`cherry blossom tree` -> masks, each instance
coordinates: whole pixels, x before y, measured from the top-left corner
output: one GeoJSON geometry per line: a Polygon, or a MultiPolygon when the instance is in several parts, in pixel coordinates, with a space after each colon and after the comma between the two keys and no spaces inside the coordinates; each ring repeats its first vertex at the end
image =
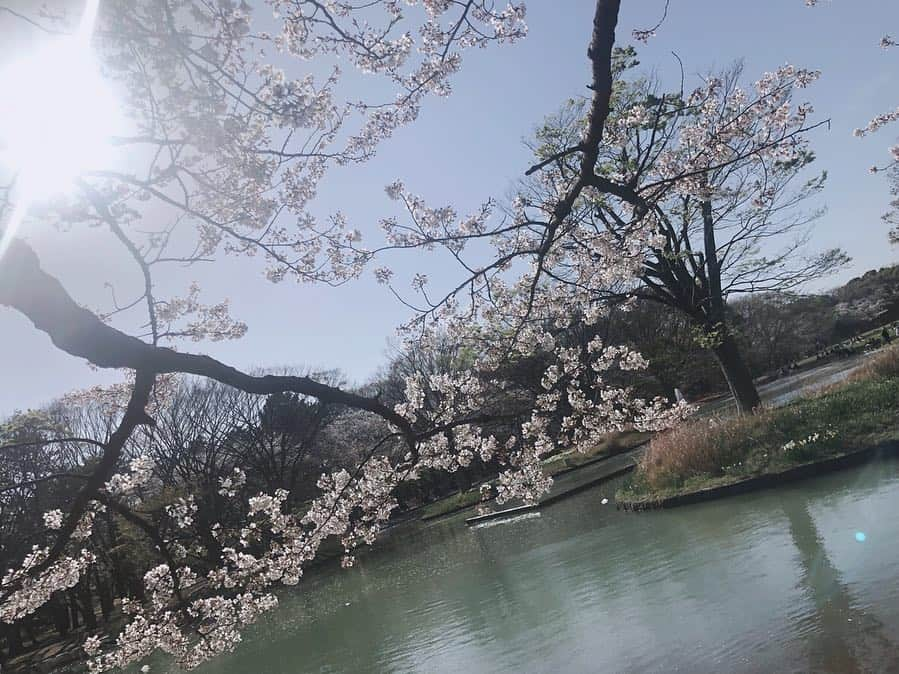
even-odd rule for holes
{"type": "MultiPolygon", "coordinates": [[[[94,167],[79,174],[74,197],[29,205],[29,216],[69,229],[93,226],[115,240],[143,280],[136,297],[112,297],[108,307],[95,312],[79,305],[59,281],[42,268],[38,253],[7,224],[0,273],[0,304],[23,314],[61,350],[103,368],[125,368],[130,378],[118,388],[89,391],[82,397],[102,403],[112,422],[102,438],[81,438],[68,431],[39,439],[43,445],[89,445],[97,451],[79,472],[77,491],[45,516],[46,534],[0,578],[0,621],[19,622],[90,573],[100,554],[96,533],[107,516],[143,535],[152,553],[138,596],[120,598],[126,622],[111,644],[94,635],[84,645],[93,672],[126,667],[161,649],[188,669],[237,646],[242,628],[276,605],[275,588],[296,585],[329,538],[341,541],[344,565],[351,566],[355,547],[372,542],[395,508],[394,489],[427,469],[454,471],[478,457],[503,463],[496,487],[498,498],[535,500],[550,486],[539,460],[558,446],[586,448],[607,432],[630,426],[650,430],[669,426],[687,413],[686,407],[635,397],[627,386],[610,384],[609,373],[639,370],[648,365],[638,353],[594,335],[588,340],[568,340],[565,327],[596,324],[606,310],[594,291],[639,279],[648,249],[661,247],[657,204],[677,192],[703,198],[711,174],[754,157],[794,158],[803,109],[762,104],[757,138],[720,124],[682,134],[675,152],[656,158],[643,182],[604,172],[604,157],[623,134],[611,106],[615,79],[613,53],[620,0],[597,0],[587,49],[590,98],[576,142],[531,169],[544,181],[545,195],[536,201],[522,196],[502,212],[493,202],[461,219],[451,207],[432,208],[396,181],[387,192],[404,205],[408,218],[384,219],[389,249],[442,247],[464,265],[465,278],[447,292],[434,295],[424,274],[415,277],[419,310],[404,334],[427,352],[446,335],[473,357],[469,369],[406,376],[402,401],[396,404],[305,375],[248,373],[188,349],[191,342],[237,338],[247,329],[221,299],[205,300],[199,287],[186,287],[179,296],[161,297],[156,281],[169,266],[255,255],[270,280],[338,284],[354,279],[382,249],[363,247],[359,234],[338,211],[322,222],[310,211],[317,187],[329,168],[365,161],[400,126],[414,121],[427,94],[446,95],[466,49],[517,40],[525,35],[523,4],[498,5],[484,0],[267,1],[275,22],[256,20],[249,5],[228,0],[133,0],[101,6],[92,43],[105,75],[122,89],[130,131],[113,139],[139,167],[94,167]],[[255,396],[293,394],[364,414],[369,443],[355,465],[320,475],[318,496],[298,511],[287,507],[288,491],[252,492],[240,467],[220,476],[219,491],[234,517],[209,527],[216,543],[203,546],[197,502],[188,493],[165,501],[157,467],[140,449],[154,443],[156,419],[184,375],[206,378],[255,396]],[[620,218],[624,240],[585,227],[579,211],[600,201],[620,218]],[[508,360],[538,356],[546,366],[535,391],[502,376],[508,360]],[[361,101],[345,86],[341,66],[370,74],[381,88],[361,101]],[[487,262],[471,264],[463,253],[474,239],[491,244],[487,262]],[[745,139],[747,148],[733,154],[729,143],[745,139]]],[[[22,28],[54,34],[70,30],[68,18],[43,12],[27,15],[3,6],[22,28]]],[[[5,223],[24,210],[16,176],[8,176],[0,195],[5,223]]],[[[777,72],[769,86],[811,79],[807,71],[777,72]]],[[[714,87],[693,102],[727,106],[714,87]]],[[[647,121],[635,115],[624,126],[639,130],[647,121]]],[[[391,270],[378,267],[377,279],[391,284],[391,270]]]]}
{"type": "MultiPolygon", "coordinates": [[[[888,236],[892,243],[899,244],[899,142],[888,148],[890,159],[885,163],[872,165],[869,171],[874,174],[885,171],[889,172],[891,187],[891,195],[895,198],[890,202],[889,211],[883,216],[886,222],[894,225],[888,236]]],[[[863,137],[895,122],[899,121],[899,105],[895,109],[880,114],[873,118],[863,127],[854,129],[853,134],[857,137],[863,137]]],[[[899,42],[889,34],[885,34],[879,41],[879,47],[885,51],[891,50],[899,46],[899,42]]],[[[806,7],[814,7],[820,4],[818,0],[805,0],[806,7]]]]}
{"type": "MultiPolygon", "coordinates": [[[[612,52],[606,74],[616,93],[604,104],[601,140],[588,152],[580,135],[585,127],[590,134],[597,110],[595,100],[573,101],[539,130],[534,150],[538,161],[528,172],[532,177],[498,220],[490,220],[490,204],[472,218],[456,220],[450,208],[432,209],[398,183],[388,189],[408,211],[408,223],[384,222],[392,247],[445,247],[467,272],[467,279],[444,297],[433,299],[422,290],[421,322],[454,311],[458,335],[472,329],[471,341],[484,340],[483,322],[467,323],[467,316],[477,312],[500,325],[491,332],[500,336],[493,360],[504,358],[511,347],[527,352],[533,344],[552,343],[572,321],[594,323],[615,303],[635,298],[662,302],[690,316],[718,361],[741,411],[750,412],[761,403],[726,318],[727,296],[756,291],[786,291],[839,267],[847,259],[838,249],[811,256],[802,256],[813,214],[802,213],[799,206],[822,187],[823,177],[802,181],[802,172],[812,159],[806,135],[823,122],[810,122],[811,106],[793,101],[794,93],[814,82],[818,73],[788,65],[765,74],[749,88],[740,85],[740,69],[704,81],[692,91],[661,94],[650,81],[627,82],[623,75],[635,59],[632,49],[612,52]],[[465,246],[480,239],[490,240],[500,253],[483,267],[465,246]],[[528,270],[507,285],[509,266],[524,263],[528,270]],[[462,310],[453,309],[464,298],[462,310]],[[780,239],[781,249],[770,247],[780,239]]],[[[563,351],[546,384],[550,390],[561,382],[583,394],[587,358],[563,351]]],[[[599,339],[585,350],[610,353],[599,339]]],[[[620,353],[626,361],[637,364],[637,355],[620,353]]],[[[590,381],[586,389],[602,390],[601,382],[590,381]]]]}
{"type": "MultiPolygon", "coordinates": [[[[889,148],[890,160],[883,166],[872,166],[871,172],[875,173],[886,170],[888,173],[891,186],[890,191],[892,198],[888,211],[884,216],[884,220],[894,226],[889,233],[890,241],[894,244],[899,244],[899,142],[889,148]]],[[[899,106],[894,110],[880,115],[871,120],[866,127],[854,131],[858,137],[876,131],[886,124],[899,120],[899,106]]],[[[880,47],[885,50],[891,50],[899,45],[898,41],[886,34],[880,41],[880,47]]]]}
{"type": "MultiPolygon", "coordinates": [[[[761,402],[739,348],[726,309],[727,299],[754,292],[785,293],[839,268],[848,259],[839,249],[808,256],[805,252],[818,211],[803,212],[802,203],[822,190],[825,176],[804,176],[814,157],[807,145],[807,134],[822,123],[808,122],[809,105],[790,106],[794,94],[813,80],[817,74],[787,66],[764,76],[750,87],[741,86],[742,67],[735,67],[717,76],[709,76],[693,92],[658,93],[657,85],[645,79],[627,80],[622,66],[597,172],[628,186],[649,206],[656,236],[640,254],[645,263],[636,285],[593,289],[596,299],[620,303],[631,299],[655,301],[684,313],[700,332],[697,338],[714,353],[740,411],[749,412],[761,402]]],[[[603,196],[585,199],[576,216],[582,221],[565,245],[572,251],[597,236],[608,236],[609,243],[631,253],[630,213],[623,214],[615,202],[603,196]]],[[[583,100],[572,100],[538,130],[533,149],[538,160],[552,159],[552,171],[571,174],[575,168],[565,151],[583,119],[583,100]]],[[[554,283],[582,285],[583,266],[589,264],[589,250],[573,264],[568,260],[552,271],[554,283]]],[[[546,169],[540,179],[527,186],[524,199],[545,199],[546,169]]],[[[626,50],[618,55],[623,67],[633,62],[634,53],[626,50]]]]}
{"type": "MultiPolygon", "coordinates": [[[[181,342],[239,338],[247,327],[229,316],[227,302],[204,303],[196,285],[175,297],[160,297],[155,281],[165,268],[242,254],[263,257],[269,279],[338,284],[356,277],[372,253],[356,246],[359,236],[338,212],[321,224],[307,210],[327,167],[363,161],[400,125],[414,120],[425,95],[449,93],[449,77],[460,67],[460,50],[523,37],[523,6],[475,2],[373,3],[271,2],[281,27],[273,34],[251,28],[248,5],[187,1],[104,4],[92,40],[106,76],[121,86],[132,131],[113,140],[143,164],[139,169],[97,168],[80,172],[74,196],[26,206],[30,217],[58,223],[62,231],[89,226],[109,233],[143,278],[141,293],[124,299],[114,292],[109,307],[95,312],[79,305],[58,280],[42,269],[37,252],[17,234],[28,195],[10,175],[3,188],[3,262],[0,266],[0,304],[22,313],[59,348],[98,367],[127,369],[131,378],[119,386],[77,393],[71,400],[99,406],[110,423],[99,437],[80,437],[67,428],[39,440],[41,446],[89,446],[97,451],[73,473],[79,488],[59,507],[45,513],[46,533],[0,579],[0,617],[6,624],[25,620],[60,592],[78,586],[98,563],[102,546],[97,522],[111,516],[145,538],[156,559],[145,572],[138,597],[121,597],[120,607],[129,620],[110,646],[93,636],[84,644],[93,672],[125,666],[161,649],[189,668],[237,645],[241,628],[275,605],[274,586],[296,584],[327,538],[340,539],[349,566],[355,545],[371,542],[396,505],[392,490],[425,469],[456,470],[474,458],[502,457],[499,497],[536,499],[550,484],[540,469],[540,457],[557,444],[586,444],[608,429],[634,423],[649,428],[667,424],[683,410],[667,411],[663,401],[633,401],[626,390],[610,390],[602,401],[575,397],[561,418],[547,392],[510,413],[488,410],[496,396],[517,399],[502,379],[490,376],[491,349],[471,371],[407,377],[403,402],[395,405],[306,376],[245,373],[204,355],[173,348],[181,342]],[[220,477],[220,496],[233,500],[239,517],[210,526],[216,544],[205,543],[197,527],[206,525],[191,494],[165,500],[160,470],[142,449],[153,445],[158,430],[154,416],[170,409],[176,374],[205,377],[253,395],[293,394],[352,409],[380,420],[366,433],[374,438],[357,465],[320,476],[320,495],[301,513],[287,509],[288,492],[249,494],[241,469],[220,477]],[[380,101],[337,100],[340,70],[337,61],[381,77],[387,95],[380,101]],[[313,64],[308,75],[293,80],[270,63],[294,56],[313,64]],[[141,330],[132,335],[120,328],[142,311],[141,330]],[[507,423],[500,437],[488,430],[507,423]]],[[[644,365],[634,354],[594,343],[588,355],[596,371],[644,365]]],[[[69,30],[67,18],[42,12],[31,16],[3,7],[24,28],[55,35],[69,30]]],[[[578,355],[569,349],[560,356],[575,369],[578,355]]],[[[598,64],[612,33],[594,47],[598,64]]]]}

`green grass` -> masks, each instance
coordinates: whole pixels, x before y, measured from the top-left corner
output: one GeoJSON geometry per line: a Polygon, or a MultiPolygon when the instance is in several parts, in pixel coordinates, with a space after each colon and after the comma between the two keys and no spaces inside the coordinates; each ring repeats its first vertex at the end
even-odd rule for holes
{"type": "MultiPolygon", "coordinates": [[[[542,462],[544,472],[550,475],[555,475],[565,471],[575,469],[606,456],[611,456],[631,449],[646,441],[650,434],[631,431],[611,434],[598,444],[587,451],[565,450],[552,455],[542,462]]],[[[422,507],[420,519],[427,520],[453,513],[477,505],[480,500],[479,486],[470,490],[453,494],[422,507]]]]}
{"type": "Polygon", "coordinates": [[[428,520],[458,511],[475,505],[479,502],[480,494],[478,489],[474,489],[462,492],[459,492],[433,502],[423,507],[421,511],[421,520],[428,520]]]}
{"type": "Polygon", "coordinates": [[[649,439],[649,434],[633,431],[624,432],[611,434],[595,446],[585,452],[574,450],[566,450],[555,454],[542,461],[544,472],[551,475],[555,475],[566,470],[570,470],[592,462],[600,457],[611,456],[634,448],[649,439]]]}
{"type": "Polygon", "coordinates": [[[619,490],[618,499],[626,501],[654,500],[733,483],[764,474],[778,473],[791,468],[832,458],[885,442],[899,441],[899,349],[887,349],[881,358],[849,381],[813,396],[802,398],[784,407],[766,410],[755,416],[712,422],[705,420],[690,422],[671,432],[655,438],[628,483],[619,490]]]}

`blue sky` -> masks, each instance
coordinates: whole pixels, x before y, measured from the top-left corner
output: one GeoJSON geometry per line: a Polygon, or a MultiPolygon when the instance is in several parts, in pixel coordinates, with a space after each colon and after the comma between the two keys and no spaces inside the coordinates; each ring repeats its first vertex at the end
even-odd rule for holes
{"type": "MultiPolygon", "coordinates": [[[[802,0],[671,0],[668,18],[649,45],[637,45],[643,70],[655,72],[663,83],[675,86],[681,75],[672,51],[683,61],[688,79],[743,58],[750,79],[787,62],[822,70],[822,78],[806,93],[819,118],[831,118],[831,126],[811,137],[820,168],[830,172],[823,200],[828,210],[816,228],[815,245],[824,248],[841,246],[853,257],[853,264],[843,273],[819,285],[829,288],[869,269],[895,263],[899,249],[889,247],[881,217],[889,198],[885,180],[867,173],[868,166],[888,160],[886,148],[895,142],[899,125],[864,139],[852,138],[851,130],[899,103],[899,51],[883,51],[876,45],[884,33],[899,34],[899,1],[833,0],[809,10],[802,0]]],[[[503,198],[530,163],[522,142],[537,122],[568,97],[585,93],[589,70],[586,59],[593,9],[592,0],[532,0],[528,5],[529,37],[520,44],[470,53],[450,98],[428,100],[417,123],[398,132],[367,165],[330,172],[321,188],[317,211],[323,215],[340,208],[367,237],[378,237],[377,220],[396,211],[382,188],[397,177],[435,205],[453,204],[461,214],[473,210],[488,197],[503,198]]],[[[342,368],[353,381],[365,380],[384,362],[387,340],[408,312],[368,275],[356,283],[335,289],[292,284],[271,285],[262,276],[259,261],[223,259],[222,263],[185,271],[178,283],[199,279],[209,300],[230,297],[234,315],[249,323],[249,334],[237,343],[187,345],[192,350],[204,350],[239,367],[295,364],[342,368]]],[[[115,373],[93,372],[82,362],[60,352],[24,319],[10,310],[0,308],[0,327],[4,348],[0,352],[0,413],[40,404],[68,390],[118,378],[115,373]]],[[[131,273],[120,265],[120,256],[90,233],[66,234],[37,229],[29,234],[47,269],[60,276],[77,300],[92,307],[105,300],[104,279],[131,273]]],[[[617,44],[630,42],[630,29],[651,27],[661,15],[665,0],[623,0],[617,44]]],[[[421,270],[446,279],[452,270],[438,256],[416,253],[390,259],[402,276],[421,270]]]]}

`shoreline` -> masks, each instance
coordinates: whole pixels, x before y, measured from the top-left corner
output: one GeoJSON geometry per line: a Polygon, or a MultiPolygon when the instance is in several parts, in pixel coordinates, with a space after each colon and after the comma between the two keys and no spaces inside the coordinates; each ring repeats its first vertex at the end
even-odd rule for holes
{"type": "MultiPolygon", "coordinates": [[[[723,490],[718,496],[701,495],[697,500],[720,498],[731,493],[740,493],[741,487],[747,490],[763,488],[763,486],[744,487],[742,483],[782,473],[789,473],[798,468],[806,468],[804,464],[780,472],[746,477],[729,483],[703,487],[680,494],[672,494],[656,498],[619,499],[615,494],[616,508],[631,510],[652,509],[656,507],[673,507],[673,505],[656,506],[646,505],[644,501],[654,500],[683,504],[694,501],[685,500],[681,503],[681,499],[696,492],[723,490]]],[[[617,469],[611,474],[598,477],[555,494],[546,495],[537,503],[532,505],[532,509],[549,505],[596,486],[611,479],[632,472],[636,467],[636,463],[624,468],[617,469]]],[[[588,468],[625,454],[633,454],[640,450],[645,450],[654,434],[649,433],[644,441],[626,447],[619,451],[592,457],[579,464],[551,472],[554,478],[588,468]]],[[[836,365],[841,366],[838,374],[855,369],[861,364],[865,355],[856,354],[843,358],[831,358],[793,373],[785,379],[798,378],[804,379],[819,371],[824,371],[836,365]]],[[[727,404],[731,397],[725,393],[718,393],[693,402],[699,407],[698,416],[717,415],[722,412],[715,408],[722,403],[727,404]]],[[[482,503],[475,501],[461,504],[448,510],[433,514],[425,514],[415,519],[431,524],[473,509],[482,503]]],[[[466,519],[466,523],[487,521],[505,516],[506,512],[517,510],[522,504],[517,505],[466,519]]],[[[463,492],[456,493],[415,509],[422,510],[439,503],[459,498],[463,492]]],[[[822,464],[839,458],[843,455],[831,455],[811,463],[822,464]]],[[[778,378],[767,383],[774,388],[782,385],[783,378],[778,378]]],[[[867,449],[862,448],[844,454],[853,454],[867,449]]],[[[785,477],[781,481],[801,479],[785,477]]],[[[811,390],[817,388],[814,382],[810,386],[811,390]]]]}
{"type": "Polygon", "coordinates": [[[649,496],[632,498],[616,496],[616,509],[634,512],[673,508],[763,490],[811,478],[877,460],[899,458],[899,440],[887,440],[870,446],[827,457],[788,468],[784,470],[740,478],[731,482],[698,488],[668,495],[649,496]]]}
{"type": "Polygon", "coordinates": [[[616,508],[634,511],[674,507],[772,487],[859,464],[877,457],[899,455],[899,426],[896,415],[899,401],[899,346],[881,351],[839,383],[833,382],[821,389],[752,415],[733,417],[706,425],[699,421],[688,423],[654,438],[632,479],[616,492],[616,508]]]}

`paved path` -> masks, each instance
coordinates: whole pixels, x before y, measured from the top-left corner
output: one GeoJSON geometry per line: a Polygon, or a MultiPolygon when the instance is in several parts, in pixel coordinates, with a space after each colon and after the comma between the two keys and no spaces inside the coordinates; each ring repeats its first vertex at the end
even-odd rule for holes
{"type": "MultiPolygon", "coordinates": [[[[860,354],[860,355],[833,362],[770,382],[759,387],[759,393],[764,403],[774,406],[784,405],[804,393],[841,381],[846,375],[865,361],[871,354],[860,354]]],[[[706,415],[734,413],[733,399],[729,396],[700,406],[700,415],[706,415]]]]}

